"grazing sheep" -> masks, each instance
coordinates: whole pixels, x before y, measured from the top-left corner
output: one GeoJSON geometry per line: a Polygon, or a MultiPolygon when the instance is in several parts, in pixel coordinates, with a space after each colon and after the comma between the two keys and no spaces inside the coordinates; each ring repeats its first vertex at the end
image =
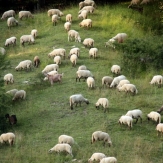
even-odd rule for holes
{"type": "Polygon", "coordinates": [[[56,152],[58,153],[63,152],[67,152],[69,154],[73,157],[72,150],[71,146],[68,144],[65,143],[61,144],[56,144],[54,147],[49,150],[49,153],[56,152]]]}
{"type": "Polygon", "coordinates": [[[124,124],[128,126],[130,130],[132,128],[133,118],[129,116],[126,115],[122,115],[119,120],[120,121],[118,121],[120,125],[124,124]]]}
{"type": "Polygon", "coordinates": [[[114,49],[115,49],[115,45],[113,44],[117,41],[115,40],[111,38],[112,39],[110,39],[106,42],[105,43],[105,47],[109,46],[110,47],[114,49]]]}
{"type": "Polygon", "coordinates": [[[72,136],[64,135],[60,135],[58,139],[58,143],[60,144],[64,143],[68,144],[72,146],[75,142],[74,143],[74,138],[72,136]]]}
{"type": "Polygon", "coordinates": [[[0,52],[3,56],[4,55],[6,54],[6,50],[2,47],[0,47],[0,52]]]}
{"type": "Polygon", "coordinates": [[[87,83],[88,88],[92,88],[90,89],[95,88],[95,81],[93,77],[88,77],[86,83],[87,81],[87,83]]]}
{"type": "Polygon", "coordinates": [[[22,90],[18,90],[15,94],[12,100],[14,101],[20,99],[24,99],[25,101],[26,95],[26,91],[22,90]]]}
{"type": "Polygon", "coordinates": [[[86,48],[87,47],[93,48],[94,46],[94,40],[91,38],[86,38],[87,39],[84,39],[83,44],[86,48]]]}
{"type": "Polygon", "coordinates": [[[30,60],[23,60],[25,61],[21,61],[18,65],[18,66],[15,67],[15,69],[16,71],[24,69],[23,70],[27,69],[26,70],[26,71],[31,70],[32,66],[32,61],[30,60]]]}
{"type": "Polygon", "coordinates": [[[82,65],[78,67],[78,70],[87,70],[87,67],[84,65],[82,65]]]}
{"type": "Polygon", "coordinates": [[[125,84],[130,84],[130,81],[126,79],[122,80],[121,80],[117,86],[117,90],[118,89],[124,85],[125,84]]]}
{"type": "Polygon", "coordinates": [[[152,85],[158,85],[158,87],[161,87],[163,83],[163,76],[161,75],[157,75],[153,76],[153,77],[150,83],[152,85]]]}
{"type": "Polygon", "coordinates": [[[82,94],[76,94],[71,96],[70,95],[69,100],[71,110],[73,110],[73,105],[76,104],[76,107],[79,103],[81,107],[81,103],[85,102],[88,106],[89,102],[88,99],[84,98],[82,94]]]}
{"type": "Polygon", "coordinates": [[[5,11],[2,16],[1,19],[2,20],[6,19],[8,17],[14,17],[15,15],[15,11],[13,10],[7,10],[9,11],[5,11]]]}
{"type": "Polygon", "coordinates": [[[38,68],[37,67],[40,65],[40,60],[38,56],[35,56],[34,59],[34,67],[38,68]]]}
{"type": "Polygon", "coordinates": [[[31,43],[34,44],[35,40],[33,36],[34,35],[22,35],[20,38],[20,44],[24,46],[24,43],[28,42],[29,45],[31,43]]]}
{"type": "Polygon", "coordinates": [[[76,54],[72,54],[70,57],[70,60],[72,64],[72,66],[76,66],[77,60],[78,58],[76,54]]]}
{"type": "Polygon", "coordinates": [[[74,37],[75,41],[76,42],[81,42],[81,38],[78,32],[74,30],[69,30],[68,33],[68,41],[72,40],[74,37]]]}
{"type": "Polygon", "coordinates": [[[121,67],[118,65],[112,65],[111,70],[112,73],[118,75],[121,73],[121,67]]]}
{"type": "Polygon", "coordinates": [[[7,142],[10,144],[11,147],[14,143],[15,141],[15,134],[11,132],[7,132],[9,133],[5,133],[1,134],[0,139],[1,144],[2,143],[7,142]]]}
{"type": "Polygon", "coordinates": [[[118,88],[119,92],[121,91],[125,91],[127,93],[132,93],[134,95],[138,93],[138,91],[135,85],[133,84],[124,84],[123,86],[118,88]]]}
{"type": "Polygon", "coordinates": [[[92,56],[95,60],[97,57],[98,53],[98,49],[96,48],[91,48],[89,51],[89,55],[90,59],[92,56]]]}
{"type": "Polygon", "coordinates": [[[32,29],[31,31],[31,35],[35,38],[36,38],[38,33],[37,29],[32,29]]]}
{"type": "Polygon", "coordinates": [[[72,15],[71,14],[67,14],[66,17],[66,22],[68,22],[72,23],[72,15]]]}
{"type": "Polygon", "coordinates": [[[111,84],[113,80],[113,78],[109,76],[104,76],[102,79],[102,87],[106,86],[105,85],[110,87],[111,84]]]}
{"type": "Polygon", "coordinates": [[[73,55],[71,54],[76,54],[79,59],[80,53],[80,49],[76,47],[77,48],[72,48],[69,53],[69,56],[73,55]]]}
{"type": "Polygon", "coordinates": [[[106,155],[102,153],[93,153],[91,157],[88,159],[88,163],[93,163],[94,161],[98,161],[98,163],[101,159],[106,157],[106,155]]]}
{"type": "Polygon", "coordinates": [[[61,57],[59,56],[55,56],[54,59],[54,63],[58,64],[57,65],[61,64],[61,57]]]}
{"type": "Polygon", "coordinates": [[[161,123],[161,116],[158,112],[152,111],[148,114],[147,115],[148,122],[150,120],[154,121],[158,124],[159,123],[161,123]]]}
{"type": "Polygon", "coordinates": [[[117,35],[112,38],[113,39],[117,41],[119,43],[123,43],[127,38],[128,37],[126,33],[118,33],[117,35]]]}
{"type": "Polygon", "coordinates": [[[54,14],[53,16],[52,14],[52,19],[53,27],[55,24],[55,27],[57,23],[60,18],[58,15],[54,14]]]}
{"type": "Polygon", "coordinates": [[[18,25],[18,21],[13,17],[9,17],[7,20],[7,24],[8,28],[11,28],[11,26],[18,25]]]}
{"type": "Polygon", "coordinates": [[[127,78],[123,75],[121,75],[119,76],[114,78],[110,86],[110,88],[115,87],[119,84],[120,81],[125,79],[127,78]]]}
{"type": "Polygon", "coordinates": [[[108,133],[100,131],[95,131],[94,133],[93,131],[92,137],[91,144],[97,141],[103,141],[105,146],[106,143],[107,144],[110,146],[112,145],[112,142],[108,133]]]}
{"type": "Polygon", "coordinates": [[[53,84],[53,83],[57,82],[61,83],[62,82],[63,72],[62,74],[58,74],[52,75],[47,74],[47,77],[51,84],[52,86],[53,84]]]}
{"type": "Polygon", "coordinates": [[[6,39],[5,43],[5,47],[10,45],[14,45],[12,46],[16,45],[17,38],[14,36],[12,37],[11,37],[7,39],[6,39]]]}
{"type": "Polygon", "coordinates": [[[129,116],[133,118],[134,119],[136,119],[135,123],[135,125],[140,117],[141,122],[142,124],[142,111],[138,109],[133,109],[135,110],[129,110],[126,114],[126,116],[129,116]]]}
{"type": "Polygon", "coordinates": [[[48,72],[53,71],[53,70],[58,71],[59,67],[57,64],[50,64],[46,66],[45,67],[42,71],[42,73],[46,75],[48,72]]]}
{"type": "Polygon", "coordinates": [[[87,10],[88,13],[93,14],[93,13],[95,9],[93,6],[86,6],[82,8],[78,13],[79,15],[83,10],[87,10]]]}
{"type": "Polygon", "coordinates": [[[82,20],[87,19],[88,13],[88,11],[87,10],[83,10],[78,16],[78,19],[84,19],[82,20]]]}
{"type": "Polygon", "coordinates": [[[136,5],[140,4],[140,1],[142,0],[131,0],[130,5],[127,7],[129,8],[134,5],[136,5]]]}
{"type": "Polygon", "coordinates": [[[11,115],[11,116],[7,113],[6,115],[5,113],[5,118],[8,119],[9,123],[12,125],[13,125],[17,123],[17,119],[16,115],[11,115]]]}
{"type": "Polygon", "coordinates": [[[157,131],[157,135],[158,137],[160,132],[161,136],[163,135],[163,123],[158,123],[160,124],[157,124],[156,129],[157,131]]]}
{"type": "Polygon", "coordinates": [[[88,70],[79,70],[75,73],[77,74],[76,81],[77,82],[78,78],[80,83],[80,79],[83,78],[86,80],[88,77],[93,77],[93,74],[88,70]]]}
{"type": "Polygon", "coordinates": [[[64,25],[65,30],[68,32],[71,28],[71,23],[69,22],[65,22],[64,25]]]}
{"type": "Polygon", "coordinates": [[[51,71],[44,75],[46,76],[44,79],[44,81],[47,81],[48,79],[47,74],[52,75],[58,74],[59,73],[55,70],[51,71]]]}
{"type": "Polygon", "coordinates": [[[55,49],[48,54],[48,57],[50,57],[54,58],[56,56],[62,56],[64,60],[66,55],[66,50],[62,48],[58,48],[56,49],[55,49]]]}
{"type": "Polygon", "coordinates": [[[106,98],[99,98],[95,105],[97,109],[98,107],[99,109],[100,104],[104,109],[104,112],[106,112],[108,107],[109,107],[109,100],[106,98]]]}
{"type": "Polygon", "coordinates": [[[5,93],[12,95],[13,97],[18,90],[16,89],[12,89],[8,91],[5,93]]]}
{"type": "Polygon", "coordinates": [[[30,11],[20,11],[19,14],[19,18],[21,21],[23,17],[28,18],[33,18],[34,17],[30,11]]]}
{"type": "Polygon", "coordinates": [[[82,27],[86,27],[88,30],[88,28],[92,28],[92,20],[90,19],[83,19],[85,20],[81,20],[83,21],[79,23],[79,26],[82,27]]]}
{"type": "Polygon", "coordinates": [[[117,159],[114,157],[108,157],[101,159],[100,163],[117,163],[117,159]]]}
{"type": "Polygon", "coordinates": [[[48,16],[51,16],[55,14],[59,16],[60,17],[64,15],[63,12],[62,12],[58,9],[52,9],[48,10],[47,14],[48,12],[48,16]]]}
{"type": "Polygon", "coordinates": [[[161,114],[163,110],[163,106],[161,106],[161,108],[156,111],[160,114],[161,114]]]}
{"type": "Polygon", "coordinates": [[[79,3],[79,9],[80,11],[83,7],[87,6],[91,6],[96,7],[96,5],[94,1],[92,0],[90,1],[84,1],[79,3]]]}
{"type": "Polygon", "coordinates": [[[7,84],[11,83],[12,85],[14,83],[14,79],[13,74],[9,73],[5,75],[4,78],[4,82],[7,84]]]}

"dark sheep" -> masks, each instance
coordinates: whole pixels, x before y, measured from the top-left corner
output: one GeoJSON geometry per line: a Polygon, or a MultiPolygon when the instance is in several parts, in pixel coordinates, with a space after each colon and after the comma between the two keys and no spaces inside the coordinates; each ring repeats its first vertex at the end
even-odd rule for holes
{"type": "Polygon", "coordinates": [[[156,111],[160,114],[163,112],[163,106],[161,106],[161,108],[156,111]]]}
{"type": "Polygon", "coordinates": [[[8,119],[9,123],[12,125],[17,123],[17,119],[16,115],[11,115],[11,116],[7,113],[5,116],[6,119],[8,119]]]}
{"type": "Polygon", "coordinates": [[[39,66],[40,62],[40,60],[38,56],[35,56],[34,59],[34,67],[38,68],[37,67],[39,66]]]}

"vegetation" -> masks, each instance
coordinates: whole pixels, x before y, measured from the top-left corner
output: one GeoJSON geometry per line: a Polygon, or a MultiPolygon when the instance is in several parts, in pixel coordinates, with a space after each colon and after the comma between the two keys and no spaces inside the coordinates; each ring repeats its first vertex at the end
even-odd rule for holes
{"type": "MultiPolygon", "coordinates": [[[[93,14],[88,16],[93,20],[93,27],[87,30],[79,27],[78,12],[78,6],[72,6],[62,11],[65,15],[69,13],[73,15],[72,29],[78,30],[82,39],[89,37],[95,39],[95,45],[99,50],[98,58],[96,60],[90,59],[88,53],[89,49],[83,47],[82,43],[70,42],[67,41],[67,34],[63,27],[65,20],[65,16],[63,16],[56,26],[52,26],[51,18],[47,16],[47,10],[40,13],[35,13],[34,19],[24,19],[18,22],[21,24],[10,29],[7,28],[6,21],[1,21],[0,26],[1,36],[0,45],[3,46],[6,39],[12,36],[17,36],[17,45],[14,47],[10,46],[5,48],[7,52],[6,55],[7,59],[10,63],[1,74],[1,79],[9,72],[13,74],[15,80],[14,84],[3,85],[4,93],[11,89],[24,89],[27,93],[27,99],[23,100],[12,102],[12,96],[7,96],[10,100],[8,103],[10,107],[4,108],[3,113],[16,114],[18,121],[17,125],[9,126],[8,131],[14,132],[16,136],[15,146],[11,147],[7,144],[0,145],[0,160],[4,163],[16,163],[20,162],[31,163],[50,163],[54,162],[58,163],[71,162],[72,157],[65,154],[49,154],[47,151],[57,143],[59,135],[63,134],[72,135],[77,143],[72,147],[74,158],[84,163],[87,163],[88,158],[95,152],[101,152],[109,156],[115,156],[119,163],[129,162],[136,163],[158,163],[163,162],[162,154],[163,148],[162,138],[158,137],[155,129],[156,124],[147,121],[146,116],[150,111],[156,110],[162,106],[162,88],[158,88],[150,85],[149,83],[153,76],[157,74],[162,74],[162,65],[156,69],[154,66],[149,69],[139,70],[139,65],[136,67],[128,62],[123,62],[123,56],[127,57],[118,47],[114,50],[108,47],[104,47],[106,41],[115,35],[120,32],[126,32],[131,40],[131,43],[127,41],[126,53],[134,41],[138,48],[137,40],[141,40],[140,45],[145,46],[143,55],[149,44],[151,50],[154,42],[160,44],[160,35],[154,35],[154,31],[150,29],[144,29],[141,23],[145,24],[145,17],[138,12],[132,10],[127,8],[128,4],[113,5],[99,6],[93,14]],[[44,76],[40,73],[47,64],[53,63],[53,59],[46,56],[55,48],[65,48],[67,57],[70,49],[74,46],[79,47],[81,52],[76,67],[72,67],[70,60],[66,58],[59,67],[59,72],[64,74],[62,84],[55,83],[52,87],[49,82],[43,81],[44,76]],[[138,92],[137,96],[127,95],[123,92],[119,93],[116,89],[102,88],[101,83],[102,77],[107,75],[112,76],[110,69],[113,64],[119,64],[122,68],[122,74],[126,76],[130,82],[136,85],[138,92]],[[118,121],[119,117],[128,111],[139,107],[143,112],[143,123],[134,124],[133,129],[129,130],[126,126],[119,126],[118,121]],[[96,89],[89,90],[85,82],[75,82],[77,67],[83,64],[95,75],[96,89]],[[30,72],[22,71],[14,71],[20,61],[27,59],[33,60],[36,55],[40,56],[41,62],[40,68],[33,68],[30,72]],[[91,135],[95,130],[100,130],[109,133],[113,143],[112,147],[103,146],[102,142],[97,142],[91,145],[91,135]],[[89,105],[84,104],[80,107],[75,107],[74,110],[70,110],[69,103],[69,96],[77,93],[81,93],[90,101],[89,105]],[[35,45],[26,45],[22,47],[19,42],[20,35],[29,34],[35,27],[38,31],[38,36],[35,41],[35,45]],[[110,107],[108,112],[104,113],[102,109],[96,110],[95,104],[99,97],[105,97],[109,99],[110,103],[110,107]],[[138,23],[139,17],[144,17],[143,22],[138,23]],[[24,84],[24,81],[29,81],[29,84],[24,84]],[[129,73],[126,69],[126,67],[131,70],[129,73]],[[135,75],[131,75],[132,71],[135,75]]],[[[133,49],[131,54],[135,55],[136,53],[133,49]]],[[[140,50],[137,54],[141,55],[140,50]]],[[[162,53],[160,51],[154,54],[162,53]]]]}

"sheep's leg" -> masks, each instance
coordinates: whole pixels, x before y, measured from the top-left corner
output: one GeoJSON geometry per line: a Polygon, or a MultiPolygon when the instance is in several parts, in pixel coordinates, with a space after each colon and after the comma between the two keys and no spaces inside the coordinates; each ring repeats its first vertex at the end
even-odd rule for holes
{"type": "Polygon", "coordinates": [[[136,118],[135,125],[138,121],[138,118],[136,118]]]}

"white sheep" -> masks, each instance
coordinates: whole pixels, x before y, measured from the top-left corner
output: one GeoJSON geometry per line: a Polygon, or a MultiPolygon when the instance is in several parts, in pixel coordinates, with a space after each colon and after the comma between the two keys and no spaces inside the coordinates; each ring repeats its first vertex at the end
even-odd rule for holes
{"type": "Polygon", "coordinates": [[[14,101],[20,99],[24,99],[25,101],[26,95],[26,91],[22,90],[18,90],[15,94],[12,100],[14,101]]]}
{"type": "Polygon", "coordinates": [[[130,81],[126,79],[122,80],[121,80],[117,86],[117,90],[118,89],[124,85],[125,84],[130,84],[130,81]]]}
{"type": "Polygon", "coordinates": [[[98,53],[98,49],[96,48],[91,48],[89,51],[89,55],[90,59],[92,56],[95,60],[97,57],[98,53]]]}
{"type": "Polygon", "coordinates": [[[98,108],[101,106],[104,108],[104,112],[106,112],[109,107],[109,100],[106,98],[99,98],[95,105],[97,109],[98,108]]]}
{"type": "Polygon", "coordinates": [[[92,6],[86,6],[82,8],[78,13],[79,15],[83,10],[87,10],[87,12],[92,14],[94,12],[95,8],[92,6]]]}
{"type": "Polygon", "coordinates": [[[7,25],[9,29],[11,26],[18,25],[18,21],[13,17],[9,17],[7,20],[7,25]]]}
{"type": "Polygon", "coordinates": [[[54,70],[57,71],[59,70],[59,66],[56,64],[50,64],[46,66],[45,67],[42,71],[43,74],[45,75],[49,72],[54,70]]]}
{"type": "Polygon", "coordinates": [[[129,116],[126,115],[122,115],[119,120],[120,121],[118,121],[120,125],[124,124],[128,126],[130,130],[132,128],[133,118],[129,116]]]}
{"type": "Polygon", "coordinates": [[[111,70],[112,73],[118,75],[121,73],[121,67],[118,65],[112,65],[111,70]]]}
{"type": "Polygon", "coordinates": [[[14,83],[14,79],[13,74],[9,73],[4,76],[4,80],[6,83],[7,84],[11,83],[12,85],[14,83]]]}
{"type": "Polygon", "coordinates": [[[12,89],[6,92],[6,93],[11,95],[14,96],[15,94],[18,90],[19,89],[12,89]]]}
{"type": "Polygon", "coordinates": [[[70,60],[72,64],[72,66],[76,66],[77,60],[78,58],[76,54],[72,54],[70,57],[70,60]]]}
{"type": "Polygon", "coordinates": [[[135,123],[137,123],[138,119],[140,118],[142,124],[142,111],[138,109],[133,109],[135,110],[130,110],[125,114],[128,116],[133,117],[131,118],[136,119],[135,123]]]}
{"type": "Polygon", "coordinates": [[[110,137],[108,133],[100,131],[95,131],[94,133],[93,131],[92,137],[91,144],[97,141],[103,141],[105,146],[106,143],[107,144],[110,146],[112,145],[112,142],[110,137]]]}
{"type": "Polygon", "coordinates": [[[36,38],[38,33],[37,29],[32,29],[31,31],[31,35],[35,38],[36,38]]]}
{"type": "Polygon", "coordinates": [[[54,63],[58,65],[61,64],[61,57],[59,56],[55,56],[54,59],[54,63]]]}
{"type": "Polygon", "coordinates": [[[87,19],[88,13],[88,11],[86,10],[82,10],[80,14],[78,15],[78,19],[87,19]]]}
{"type": "Polygon", "coordinates": [[[23,17],[28,18],[33,18],[34,17],[30,11],[20,11],[19,14],[19,18],[21,21],[23,17]]]}
{"type": "Polygon", "coordinates": [[[61,143],[65,143],[68,144],[72,146],[75,142],[73,137],[68,135],[60,135],[58,138],[58,143],[63,144],[61,143]]]}
{"type": "Polygon", "coordinates": [[[86,48],[87,47],[93,48],[94,46],[94,40],[91,38],[86,38],[87,39],[84,39],[83,44],[86,48]]]}
{"type": "Polygon", "coordinates": [[[86,19],[82,20],[79,24],[80,27],[86,27],[88,30],[88,28],[92,28],[92,20],[90,19],[86,19]]]}
{"type": "Polygon", "coordinates": [[[2,143],[7,142],[10,144],[11,147],[13,145],[15,141],[15,137],[16,137],[14,133],[10,132],[6,133],[1,134],[0,139],[1,144],[2,143]]]}
{"type": "Polygon", "coordinates": [[[54,14],[53,16],[52,14],[52,19],[53,27],[55,24],[55,27],[57,23],[60,18],[58,15],[54,14]]]}
{"type": "Polygon", "coordinates": [[[119,92],[123,91],[127,93],[132,93],[134,95],[138,93],[138,91],[135,85],[133,84],[124,84],[123,86],[118,88],[119,92]]]}
{"type": "Polygon", "coordinates": [[[51,71],[46,74],[44,74],[45,76],[44,81],[47,81],[48,79],[47,75],[54,75],[59,73],[55,70],[54,70],[52,71],[51,71]]]}
{"type": "Polygon", "coordinates": [[[13,10],[7,10],[9,11],[5,11],[2,16],[1,19],[2,20],[6,19],[8,17],[14,17],[15,15],[15,11],[13,10]]]}
{"type": "Polygon", "coordinates": [[[100,163],[117,163],[117,159],[114,157],[108,157],[101,159],[100,163]]]}
{"type": "Polygon", "coordinates": [[[74,37],[75,41],[76,42],[81,42],[81,38],[78,32],[74,30],[69,30],[68,33],[68,41],[72,40],[74,37]]]}
{"type": "Polygon", "coordinates": [[[98,161],[98,163],[101,159],[106,157],[106,155],[102,153],[96,152],[97,153],[93,153],[92,155],[88,160],[89,163],[93,163],[94,161],[98,161]]]}
{"type": "Polygon", "coordinates": [[[67,14],[66,17],[66,22],[68,22],[72,23],[72,14],[67,14]]]}
{"type": "Polygon", "coordinates": [[[28,42],[29,45],[30,43],[34,44],[35,40],[33,36],[34,35],[29,34],[31,35],[22,35],[20,38],[20,44],[24,46],[24,43],[28,42]]]}
{"type": "Polygon", "coordinates": [[[0,52],[3,56],[4,55],[6,54],[6,50],[2,47],[0,47],[0,52]]]}
{"type": "Polygon", "coordinates": [[[96,7],[96,5],[94,1],[92,0],[90,1],[84,1],[79,3],[79,9],[80,11],[83,7],[87,6],[91,6],[96,7]]]}
{"type": "Polygon", "coordinates": [[[12,46],[16,45],[17,38],[14,36],[12,37],[11,37],[7,39],[6,38],[5,45],[5,46],[14,45],[12,46]]]}
{"type": "Polygon", "coordinates": [[[24,69],[23,70],[27,69],[26,70],[26,71],[31,70],[32,66],[32,61],[30,60],[23,60],[25,61],[21,61],[15,68],[16,71],[24,69]]]}
{"type": "Polygon", "coordinates": [[[76,79],[76,83],[79,78],[79,83],[81,78],[87,79],[89,77],[94,77],[92,73],[90,72],[92,71],[86,70],[79,70],[75,73],[77,74],[76,79]]]}
{"type": "Polygon", "coordinates": [[[102,77],[102,86],[103,88],[106,84],[106,86],[110,86],[113,80],[113,78],[109,76],[106,76],[102,77]]]}
{"type": "Polygon", "coordinates": [[[87,70],[87,67],[84,65],[82,65],[78,67],[78,70],[87,70]]]}
{"type": "Polygon", "coordinates": [[[48,16],[51,16],[55,14],[59,16],[60,17],[64,15],[63,12],[62,12],[58,9],[52,9],[48,10],[47,14],[48,12],[48,16]]]}
{"type": "Polygon", "coordinates": [[[115,49],[115,45],[113,44],[117,41],[112,38],[110,39],[106,42],[105,43],[105,47],[109,46],[110,47],[114,49],[115,49]]]}
{"type": "Polygon", "coordinates": [[[114,78],[110,86],[110,88],[115,87],[118,85],[121,80],[125,79],[127,78],[123,75],[121,75],[119,76],[114,78]]]}
{"type": "Polygon", "coordinates": [[[78,103],[81,107],[81,103],[85,102],[88,106],[89,102],[88,99],[84,98],[82,94],[73,94],[75,95],[71,95],[69,98],[69,101],[71,110],[73,110],[73,106],[75,103],[77,107],[78,103]]]}
{"type": "Polygon", "coordinates": [[[50,57],[54,58],[55,56],[59,56],[63,57],[64,60],[66,55],[66,50],[63,48],[58,48],[56,49],[55,49],[48,54],[48,57],[50,57]]]}
{"type": "Polygon", "coordinates": [[[90,89],[95,88],[95,81],[93,77],[88,77],[86,81],[87,83],[88,88],[92,88],[90,89]]]}
{"type": "Polygon", "coordinates": [[[68,32],[71,28],[71,23],[69,22],[65,22],[64,25],[64,29],[68,32]]]}
{"type": "Polygon", "coordinates": [[[76,54],[79,59],[80,53],[80,49],[76,47],[74,48],[72,48],[69,53],[69,56],[73,55],[71,54],[76,54]]]}
{"type": "Polygon", "coordinates": [[[157,124],[156,129],[157,131],[157,135],[158,137],[160,132],[161,136],[163,135],[163,123],[158,123],[160,124],[157,124]]]}
{"type": "Polygon", "coordinates": [[[151,118],[151,120],[156,122],[157,124],[160,123],[161,123],[161,116],[158,112],[152,111],[148,114],[147,115],[148,122],[151,118]]]}
{"type": "Polygon", "coordinates": [[[68,144],[65,143],[61,144],[56,144],[54,147],[49,150],[49,153],[56,152],[58,153],[63,152],[67,152],[69,154],[73,157],[72,150],[71,146],[68,144]]]}
{"type": "Polygon", "coordinates": [[[129,36],[125,33],[119,33],[115,36],[111,38],[113,39],[119,43],[123,43],[127,38],[129,36]]]}
{"type": "Polygon", "coordinates": [[[163,83],[163,76],[161,75],[157,75],[153,76],[153,77],[150,83],[152,85],[158,85],[158,87],[161,87],[163,83]]]}

